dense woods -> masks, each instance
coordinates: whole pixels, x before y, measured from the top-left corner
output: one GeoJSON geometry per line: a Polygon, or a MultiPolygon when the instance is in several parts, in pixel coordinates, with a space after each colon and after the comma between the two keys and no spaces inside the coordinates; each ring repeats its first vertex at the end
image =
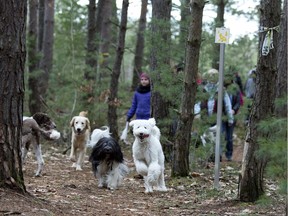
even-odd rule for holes
{"type": "Polygon", "coordinates": [[[287,130],[282,129],[287,127],[287,0],[260,0],[250,12],[237,8],[238,1],[230,0],[208,1],[200,0],[183,0],[179,1],[165,0],[143,0],[138,3],[138,16],[129,17],[133,9],[129,0],[90,0],[83,4],[78,1],[31,0],[23,2],[16,1],[15,5],[9,1],[0,2],[0,63],[0,187],[9,187],[25,191],[25,182],[23,178],[21,156],[21,137],[22,115],[30,116],[37,112],[46,112],[56,120],[58,129],[61,133],[60,146],[70,146],[70,119],[82,111],[87,111],[93,129],[106,125],[110,127],[112,136],[119,141],[119,134],[124,127],[133,92],[138,85],[140,72],[150,73],[152,83],[151,112],[161,130],[161,141],[165,154],[167,164],[171,169],[171,178],[189,176],[195,167],[191,165],[205,159],[195,157],[195,131],[201,133],[210,128],[209,121],[194,125],[194,104],[205,95],[198,81],[205,81],[204,76],[212,68],[219,69],[219,44],[215,44],[215,28],[226,27],[226,21],[232,16],[245,17],[248,21],[259,22],[260,29],[253,29],[257,34],[242,35],[226,46],[224,70],[225,81],[234,79],[235,73],[239,74],[244,85],[251,69],[256,69],[256,93],[253,99],[246,98],[243,94],[244,104],[237,118],[238,132],[245,135],[242,141],[244,147],[243,160],[239,182],[239,197],[241,201],[249,202],[258,200],[265,193],[264,178],[271,178],[282,186],[280,191],[287,191],[287,155],[282,151],[286,149],[287,130]],[[267,55],[263,55],[262,48],[267,42],[267,36],[270,43],[267,55]],[[214,17],[208,21],[205,17],[208,10],[213,11],[214,17]],[[273,149],[269,149],[269,145],[273,145],[273,149]]]}

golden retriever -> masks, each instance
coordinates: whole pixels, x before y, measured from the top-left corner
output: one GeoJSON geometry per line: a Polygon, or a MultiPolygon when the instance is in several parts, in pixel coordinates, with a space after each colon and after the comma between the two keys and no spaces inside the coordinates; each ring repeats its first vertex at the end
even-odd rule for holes
{"type": "Polygon", "coordinates": [[[86,145],[88,144],[90,135],[91,128],[90,127],[90,122],[88,118],[83,116],[74,116],[71,121],[70,124],[72,128],[71,147],[70,160],[74,161],[73,165],[71,166],[76,168],[76,170],[82,170],[82,168],[81,167],[84,161],[86,150],[86,145]]]}

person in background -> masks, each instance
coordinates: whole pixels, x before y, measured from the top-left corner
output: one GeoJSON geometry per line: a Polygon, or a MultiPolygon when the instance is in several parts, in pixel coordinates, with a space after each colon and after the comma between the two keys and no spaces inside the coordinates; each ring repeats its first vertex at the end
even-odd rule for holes
{"type": "MultiPolygon", "coordinates": [[[[232,114],[235,116],[238,112],[241,106],[241,91],[239,87],[234,80],[225,80],[224,85],[229,96],[231,102],[232,110],[232,114]]],[[[233,124],[229,124],[229,122],[227,121],[223,121],[222,124],[222,131],[225,135],[226,146],[226,150],[225,154],[227,161],[232,161],[233,151],[233,135],[234,129],[236,125],[236,120],[234,117],[234,121],[233,124]]]]}
{"type": "Polygon", "coordinates": [[[248,72],[248,78],[245,84],[245,95],[246,97],[251,99],[254,98],[255,93],[256,89],[255,81],[256,75],[256,71],[257,70],[253,69],[248,72]]]}
{"type": "MultiPolygon", "coordinates": [[[[217,104],[218,84],[218,70],[214,69],[210,69],[208,72],[203,74],[203,80],[204,89],[208,94],[209,99],[196,103],[194,107],[194,113],[195,115],[199,114],[202,109],[206,109],[207,113],[208,116],[212,116],[212,114],[216,114],[217,112],[217,104]]],[[[228,122],[233,125],[234,119],[232,111],[232,107],[231,102],[229,96],[225,90],[223,93],[223,112],[228,118],[228,122]]]]}
{"type": "Polygon", "coordinates": [[[131,122],[130,121],[136,113],[136,119],[149,119],[150,117],[150,109],[151,93],[150,80],[150,76],[146,73],[142,73],[140,76],[140,83],[135,92],[132,100],[132,104],[130,108],[127,113],[127,119],[126,117],[127,122],[131,122]]]}
{"type": "Polygon", "coordinates": [[[234,78],[233,82],[238,85],[240,92],[240,103],[242,107],[244,104],[244,94],[245,96],[244,88],[242,82],[242,80],[238,72],[235,72],[234,74],[234,78]]]}
{"type": "MultiPolygon", "coordinates": [[[[204,109],[207,114],[210,126],[212,126],[216,125],[216,118],[211,118],[212,116],[217,114],[217,106],[218,84],[218,70],[214,69],[210,69],[209,71],[203,74],[203,79],[204,91],[208,93],[208,99],[204,100],[201,101],[195,104],[194,109],[194,115],[196,115],[200,114],[197,118],[201,115],[201,118],[203,119],[206,117],[202,116],[202,112],[204,109]]],[[[228,126],[233,125],[234,121],[234,119],[231,101],[227,92],[224,89],[223,94],[223,107],[222,111],[224,119],[226,117],[228,126]]],[[[220,156],[220,161],[222,161],[222,156],[220,156]]],[[[223,132],[223,129],[221,129],[221,132],[223,132]]],[[[223,123],[222,126],[223,128],[223,123]]]]}

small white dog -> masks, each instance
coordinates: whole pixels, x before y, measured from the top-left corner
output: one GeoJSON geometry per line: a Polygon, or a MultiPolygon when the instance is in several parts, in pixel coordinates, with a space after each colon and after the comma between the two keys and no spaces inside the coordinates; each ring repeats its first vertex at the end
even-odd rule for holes
{"type": "Polygon", "coordinates": [[[91,140],[88,146],[93,148],[89,160],[91,162],[94,175],[98,180],[98,187],[101,188],[106,187],[111,190],[116,189],[120,186],[122,182],[124,177],[128,174],[129,170],[127,166],[124,162],[123,154],[120,146],[116,140],[110,136],[109,127],[105,126],[105,130],[95,129],[91,136],[91,140]]]}
{"type": "Polygon", "coordinates": [[[83,116],[74,116],[71,121],[70,125],[72,128],[71,147],[70,160],[75,161],[75,163],[73,163],[72,167],[76,167],[76,170],[82,170],[81,166],[83,164],[86,151],[86,146],[89,141],[91,128],[90,127],[90,122],[88,118],[83,116]]]}
{"type": "Polygon", "coordinates": [[[132,149],[133,153],[133,157],[137,173],[144,177],[145,193],[153,192],[153,186],[156,186],[156,190],[161,191],[168,191],[165,185],[164,176],[164,156],[162,148],[160,141],[160,130],[156,125],[155,118],[151,118],[148,120],[134,120],[129,123],[129,126],[133,127],[133,134],[135,138],[132,149]]]}

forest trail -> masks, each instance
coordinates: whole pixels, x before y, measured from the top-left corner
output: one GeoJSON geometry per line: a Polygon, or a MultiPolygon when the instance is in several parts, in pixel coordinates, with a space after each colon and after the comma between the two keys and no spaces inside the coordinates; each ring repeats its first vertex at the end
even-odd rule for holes
{"type": "Polygon", "coordinates": [[[24,167],[24,174],[26,189],[33,196],[28,196],[20,195],[9,190],[0,189],[0,215],[27,215],[32,216],[61,215],[88,215],[111,215],[119,216],[151,215],[155,216],[186,215],[285,215],[285,199],[277,195],[275,191],[271,190],[269,192],[273,202],[265,205],[258,205],[251,203],[242,203],[237,200],[237,188],[238,174],[241,164],[242,145],[235,145],[235,157],[233,162],[227,162],[223,161],[221,164],[220,185],[221,187],[219,191],[213,190],[213,180],[214,166],[212,163],[208,168],[194,172],[188,178],[178,178],[174,179],[170,178],[169,164],[166,164],[167,168],[166,173],[166,184],[169,188],[169,192],[155,192],[152,194],[144,194],[144,188],[143,179],[133,178],[136,174],[132,160],[131,153],[131,146],[121,144],[125,157],[131,170],[130,174],[124,181],[122,187],[117,190],[113,191],[106,189],[98,189],[97,182],[92,173],[90,164],[87,156],[83,167],[83,171],[76,171],[71,167],[72,163],[68,158],[68,155],[61,154],[65,148],[53,143],[48,143],[43,146],[45,165],[42,177],[34,177],[34,171],[37,165],[32,153],[28,154],[27,162],[24,167]]]}

